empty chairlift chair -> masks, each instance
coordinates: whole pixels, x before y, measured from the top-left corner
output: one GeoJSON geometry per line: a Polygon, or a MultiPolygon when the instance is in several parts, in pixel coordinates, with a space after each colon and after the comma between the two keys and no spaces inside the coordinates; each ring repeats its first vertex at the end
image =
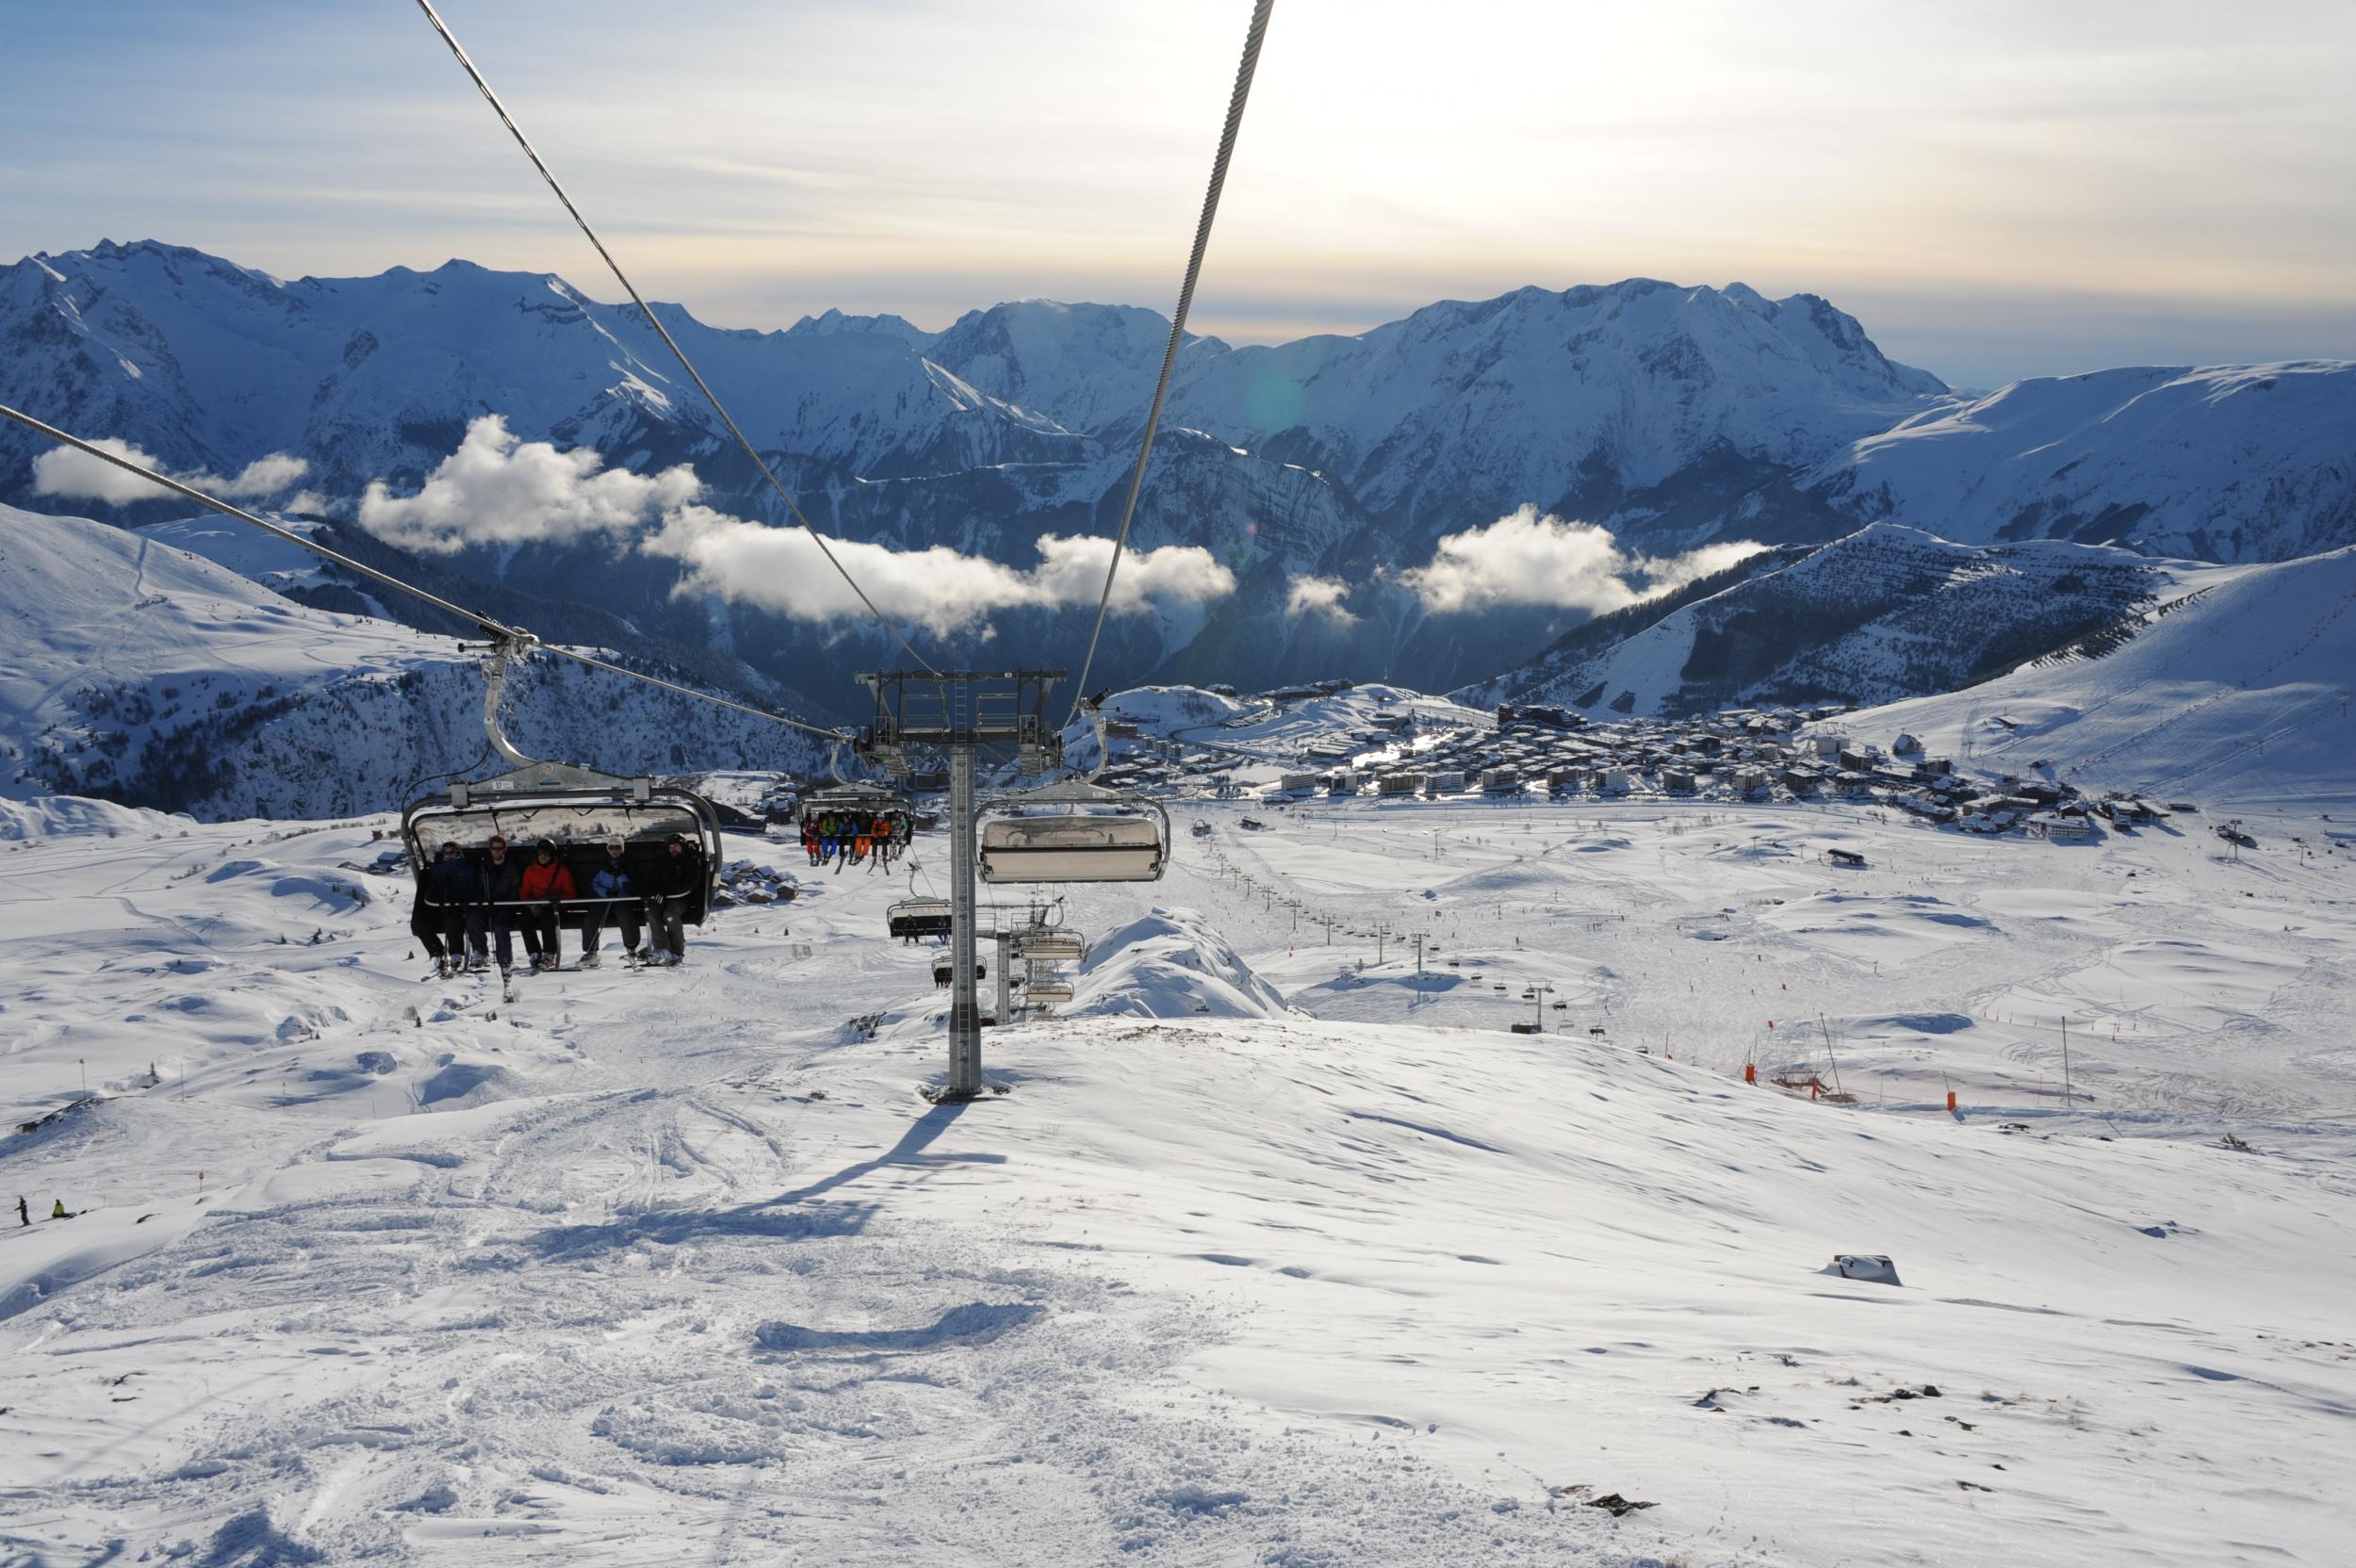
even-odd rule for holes
{"type": "Polygon", "coordinates": [[[1013,953],[1016,957],[1026,961],[1055,962],[1078,961],[1086,957],[1087,944],[1077,933],[1055,930],[1038,930],[1018,935],[1014,939],[1013,953]]]}
{"type": "Polygon", "coordinates": [[[984,807],[979,850],[981,877],[990,883],[1143,882],[1161,878],[1169,857],[1170,831],[1167,809],[1146,796],[1079,782],[1065,782],[1000,798],[984,807]]]}

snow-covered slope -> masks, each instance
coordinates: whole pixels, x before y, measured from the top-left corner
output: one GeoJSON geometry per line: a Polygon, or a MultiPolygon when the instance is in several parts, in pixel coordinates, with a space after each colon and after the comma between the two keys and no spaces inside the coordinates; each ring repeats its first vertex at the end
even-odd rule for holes
{"type": "Polygon", "coordinates": [[[2130,546],[2151,553],[2226,562],[2284,560],[2356,542],[2356,361],[2309,361],[2245,367],[2128,368],[2021,382],[1983,398],[1951,400],[1850,446],[1798,482],[1859,521],[1891,518],[1966,543],[2046,537],[2130,546]]]}
{"type": "Polygon", "coordinates": [[[2028,773],[2037,765],[2077,784],[2229,805],[2277,806],[2286,801],[2315,801],[2346,810],[2356,796],[2356,547],[2303,560],[2247,568],[2213,568],[2184,576],[2178,593],[2121,629],[2129,635],[2032,665],[1970,690],[1892,705],[1841,721],[1870,739],[1905,731],[1979,768],[2028,773]]]}
{"type": "MultiPolygon", "coordinates": [[[[325,612],[285,598],[240,574],[142,534],[85,519],[29,514],[0,505],[0,558],[10,586],[0,606],[0,792],[68,790],[215,817],[340,815],[386,808],[425,777],[486,771],[477,665],[451,644],[389,622],[325,612]]],[[[511,685],[509,731],[525,749],[623,772],[677,771],[717,765],[803,766],[812,760],[809,743],[773,726],[562,661],[532,661],[511,685]]],[[[246,564],[267,573],[295,564],[265,550],[246,564]]]]}
{"type": "Polygon", "coordinates": [[[1222,802],[1159,887],[1073,889],[1073,928],[1219,962],[1152,974],[1171,999],[1220,997],[1227,953],[1301,1012],[1058,1020],[987,1032],[988,1101],[932,1108],[914,1090],[941,1066],[930,956],[884,938],[893,877],[815,877],[792,906],[728,909],[691,939],[689,971],[531,976],[512,1005],[480,981],[418,983],[404,886],[363,874],[372,825],[214,825],[55,801],[0,815],[0,1006],[9,1042],[3,1188],[76,1217],[0,1225],[1,1549],[26,1561],[972,1564],[1893,1564],[2333,1563],[2350,1526],[2340,1474],[2356,1379],[2347,1331],[2352,944],[2341,875],[2270,834],[2238,864],[2165,830],[2076,845],[1972,841],[1846,809],[1365,804],[1243,834],[1222,802]],[[1841,1278],[1838,1253],[1889,1253],[1902,1284],[1841,1278]],[[1825,1104],[1771,1084],[1819,1074],[1857,1102],[1825,1104]],[[1826,869],[1826,845],[1862,851],[1869,870],[1826,869]],[[1292,906],[1343,916],[1329,945],[1292,906]],[[1431,936],[1420,966],[1382,926],[1431,936]],[[2053,1021],[2073,1021],[2069,1101],[2053,1021]]]}
{"type": "Polygon", "coordinates": [[[1837,701],[1873,703],[1966,687],[2097,631],[2199,575],[2185,564],[2156,562],[2118,549],[2042,541],[1982,547],[1955,545],[1912,529],[1882,523],[1655,617],[1642,607],[1590,624],[1536,662],[1467,692],[1467,699],[1562,703],[1595,712],[1679,716],[1730,707],[1837,701]]]}

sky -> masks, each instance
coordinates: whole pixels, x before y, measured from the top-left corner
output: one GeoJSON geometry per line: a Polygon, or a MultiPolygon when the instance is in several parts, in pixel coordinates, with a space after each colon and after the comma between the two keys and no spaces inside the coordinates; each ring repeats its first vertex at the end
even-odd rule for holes
{"type": "MultiPolygon", "coordinates": [[[[1279,0],[1191,325],[1239,343],[1366,329],[1433,301],[1643,277],[1823,294],[1859,318],[1887,352],[1967,386],[2120,365],[2356,355],[2356,5],[2326,3],[1677,3],[1625,5],[1279,0]]],[[[725,326],[777,327],[826,309],[895,312],[935,329],[967,309],[1030,296],[1171,307],[1250,8],[1248,2],[747,0],[440,0],[445,17],[644,290],[725,326]]],[[[409,0],[86,0],[68,6],[0,0],[8,43],[0,62],[0,259],[147,237],[197,247],[283,276],[359,274],[450,259],[561,273],[599,298],[618,293],[409,0]]]]}

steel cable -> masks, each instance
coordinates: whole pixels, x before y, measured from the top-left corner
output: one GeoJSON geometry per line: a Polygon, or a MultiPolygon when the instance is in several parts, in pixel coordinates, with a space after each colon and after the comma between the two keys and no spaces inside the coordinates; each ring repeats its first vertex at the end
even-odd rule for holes
{"type": "Polygon", "coordinates": [[[498,643],[539,647],[548,653],[762,719],[839,741],[846,734],[655,677],[566,647],[544,643],[532,633],[450,601],[333,549],[306,536],[57,428],[10,406],[0,404],[0,415],[53,441],[108,463],[179,496],[246,523],[367,580],[409,596],[475,627],[498,643]]]}
{"type": "Polygon", "coordinates": [[[637,307],[678,361],[798,525],[811,537],[832,566],[875,618],[912,660],[928,673],[938,674],[873,601],[801,509],[626,274],[533,147],[503,104],[428,0],[417,0],[421,10],[513,138],[637,307]]]}
{"type": "Polygon", "coordinates": [[[1186,324],[1275,0],[1255,0],[1239,65],[1158,377],[1143,430],[1137,460],[1129,485],[1100,603],[1066,725],[1077,716],[1088,690],[1088,679],[1108,612],[1109,602],[1184,335],[1186,324]]]}

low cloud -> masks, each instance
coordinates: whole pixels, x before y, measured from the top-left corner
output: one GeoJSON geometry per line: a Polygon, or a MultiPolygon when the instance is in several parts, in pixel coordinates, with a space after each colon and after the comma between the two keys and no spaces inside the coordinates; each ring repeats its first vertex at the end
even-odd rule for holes
{"type": "MultiPolygon", "coordinates": [[[[709,594],[811,623],[863,616],[867,609],[806,531],[750,522],[700,503],[703,486],[691,466],[679,466],[650,477],[606,466],[596,449],[521,441],[494,415],[473,420],[459,449],[434,469],[416,495],[395,497],[383,481],[371,482],[359,505],[358,521],[377,536],[412,549],[446,553],[469,546],[602,538],[685,566],[679,593],[709,594]]],[[[943,634],[969,629],[1000,611],[1096,605],[1113,552],[1110,539],[1049,535],[1037,539],[1037,564],[1021,567],[940,547],[908,551],[861,541],[829,540],[832,551],[887,618],[943,634]]],[[[1116,614],[1214,599],[1234,592],[1234,574],[1201,547],[1169,547],[1125,554],[1109,605],[1116,614]]]]}
{"type": "Polygon", "coordinates": [[[1289,618],[1317,613],[1342,625],[1353,624],[1359,618],[1344,602],[1350,591],[1350,585],[1336,579],[1300,576],[1290,580],[1284,611],[1289,618]]]}
{"type": "MultiPolygon", "coordinates": [[[[1113,546],[1109,539],[1046,535],[1038,539],[1039,564],[1025,570],[942,547],[904,551],[867,542],[830,539],[831,550],[888,619],[920,625],[938,636],[968,629],[998,611],[1093,605],[1101,594],[1113,546]]],[[[641,545],[647,553],[679,560],[689,570],[681,593],[707,593],[805,621],[826,621],[865,614],[864,607],[805,530],[765,527],[695,504],[667,512],[660,530],[641,545]]],[[[1172,603],[1199,603],[1233,593],[1235,579],[1208,551],[1194,546],[1129,552],[1115,581],[1110,610],[1128,614],[1172,603]]]]}
{"type": "Polygon", "coordinates": [[[548,443],[520,441],[496,414],[472,420],[459,449],[440,463],[415,495],[395,497],[382,480],[371,481],[360,501],[358,522],[386,542],[428,553],[450,553],[472,545],[570,542],[598,535],[620,538],[633,533],[665,513],[691,503],[703,488],[691,468],[682,465],[647,477],[624,468],[606,468],[599,453],[588,446],[563,450],[548,443]]]}
{"type": "MultiPolygon", "coordinates": [[[[106,461],[72,448],[57,447],[40,454],[33,462],[34,493],[122,505],[170,497],[174,493],[106,461]]],[[[307,460],[276,451],[252,462],[234,476],[224,477],[203,471],[172,471],[134,443],[106,436],[90,444],[192,487],[226,499],[268,499],[300,482],[309,471],[307,460]]]]}
{"type": "Polygon", "coordinates": [[[1500,606],[1582,609],[1600,614],[1662,596],[1739,563],[1766,547],[1748,541],[1716,544],[1676,557],[1655,558],[1624,550],[1610,531],[1595,524],[1564,520],[1526,505],[1491,525],[1441,538],[1429,564],[1401,572],[1398,578],[1434,613],[1464,612],[1500,606]]]}

